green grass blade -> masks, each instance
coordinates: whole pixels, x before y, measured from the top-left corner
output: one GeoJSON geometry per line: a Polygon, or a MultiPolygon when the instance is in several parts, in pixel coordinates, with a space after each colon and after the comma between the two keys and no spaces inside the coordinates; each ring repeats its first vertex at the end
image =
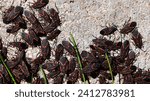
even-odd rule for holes
{"type": "Polygon", "coordinates": [[[2,56],[1,55],[0,53],[0,60],[6,69],[8,73],[11,78],[11,80],[12,80],[15,85],[16,83],[16,81],[11,72],[9,68],[5,63],[2,56]]]}
{"type": "MultiPolygon", "coordinates": [[[[74,48],[76,52],[77,57],[77,61],[78,61],[81,72],[82,72],[83,64],[82,66],[81,58],[77,45],[75,40],[72,34],[70,32],[71,39],[69,39],[73,45],[74,48]]],[[[83,82],[86,83],[85,75],[82,73],[83,82]]]]}
{"type": "Polygon", "coordinates": [[[42,67],[42,65],[40,65],[40,70],[42,73],[44,79],[44,83],[47,84],[48,84],[48,81],[45,73],[42,67]]]}
{"type": "Polygon", "coordinates": [[[105,53],[105,57],[108,63],[109,69],[111,76],[112,80],[112,84],[114,84],[114,80],[112,70],[109,59],[107,52],[105,53]]]}

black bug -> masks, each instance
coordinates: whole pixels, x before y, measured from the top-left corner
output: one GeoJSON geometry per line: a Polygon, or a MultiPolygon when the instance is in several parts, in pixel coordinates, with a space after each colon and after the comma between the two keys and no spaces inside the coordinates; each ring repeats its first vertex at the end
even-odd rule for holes
{"type": "Polygon", "coordinates": [[[36,18],[34,14],[29,11],[25,10],[24,13],[24,14],[29,22],[32,24],[38,24],[39,22],[37,18],[36,18]]]}
{"type": "Polygon", "coordinates": [[[32,7],[35,9],[39,9],[45,6],[49,3],[49,0],[38,0],[34,3],[33,3],[32,7]]]}
{"type": "Polygon", "coordinates": [[[49,10],[50,14],[49,14],[52,19],[53,23],[56,23],[57,26],[60,26],[61,24],[60,18],[59,17],[59,13],[54,9],[52,8],[49,10]]]}
{"type": "Polygon", "coordinates": [[[30,28],[28,30],[29,32],[28,33],[24,33],[23,31],[22,35],[22,39],[26,41],[29,45],[33,46],[37,47],[35,46],[41,45],[41,42],[39,36],[38,38],[34,30],[30,28]]]}
{"type": "Polygon", "coordinates": [[[136,55],[134,51],[130,51],[125,61],[125,63],[127,66],[132,65],[136,57],[136,55]]]}
{"type": "Polygon", "coordinates": [[[69,74],[73,72],[75,70],[76,66],[76,62],[75,58],[71,58],[69,61],[69,66],[68,67],[67,74],[69,74]]]}
{"type": "Polygon", "coordinates": [[[59,61],[61,57],[62,57],[64,52],[64,48],[63,48],[62,44],[58,44],[60,45],[57,45],[55,53],[55,60],[58,61],[59,61]]]}
{"type": "Polygon", "coordinates": [[[41,43],[41,53],[43,57],[43,58],[48,59],[50,58],[51,52],[51,48],[49,43],[47,39],[48,38],[46,38],[42,40],[41,43]]]}
{"type": "Polygon", "coordinates": [[[120,52],[121,59],[122,57],[123,59],[127,57],[130,49],[130,44],[128,40],[125,40],[123,44],[122,45],[120,52]]]}
{"type": "Polygon", "coordinates": [[[19,25],[13,25],[8,28],[6,30],[7,33],[15,33],[19,31],[21,29],[19,25]]]}
{"type": "Polygon", "coordinates": [[[102,35],[110,35],[114,33],[116,30],[117,32],[117,28],[114,24],[114,26],[107,27],[101,30],[100,33],[102,35]]]}
{"type": "Polygon", "coordinates": [[[70,43],[71,42],[66,41],[62,41],[62,44],[65,50],[70,54],[74,56],[76,56],[76,52],[74,48],[70,43]]]}
{"type": "Polygon", "coordinates": [[[14,20],[13,21],[13,22],[15,25],[21,27],[19,28],[27,29],[27,24],[25,20],[22,15],[20,15],[14,20]]]}
{"type": "Polygon", "coordinates": [[[50,25],[52,22],[52,20],[47,12],[42,9],[39,9],[38,11],[41,18],[43,18],[46,23],[47,21],[50,25]]]}
{"type": "Polygon", "coordinates": [[[67,58],[63,56],[62,56],[59,61],[60,65],[60,69],[61,73],[67,73],[69,66],[69,62],[67,58]]]}
{"type": "Polygon", "coordinates": [[[90,53],[86,51],[82,51],[81,56],[82,60],[85,61],[90,62],[88,63],[97,62],[97,59],[90,53]]]}
{"type": "Polygon", "coordinates": [[[139,33],[137,29],[136,29],[132,31],[132,39],[134,42],[135,46],[141,49],[143,45],[142,39],[142,35],[139,33]]]}
{"type": "Polygon", "coordinates": [[[23,7],[19,6],[13,7],[15,6],[11,6],[5,13],[3,17],[3,21],[5,24],[9,24],[11,22],[20,15],[22,15],[23,11],[23,7]]]}
{"type": "Polygon", "coordinates": [[[58,35],[62,32],[60,30],[56,29],[47,35],[47,39],[50,40],[56,39],[57,36],[58,38],[58,35]]]}
{"type": "Polygon", "coordinates": [[[136,27],[137,23],[133,21],[134,22],[129,22],[130,20],[129,18],[129,20],[120,31],[121,34],[127,34],[133,31],[136,27]]]}
{"type": "Polygon", "coordinates": [[[25,50],[29,47],[28,46],[26,43],[22,42],[10,42],[9,45],[15,47],[16,47],[20,50],[19,51],[25,50]]]}
{"type": "Polygon", "coordinates": [[[56,23],[52,23],[43,28],[46,33],[50,33],[56,29],[57,28],[57,24],[56,23]]]}

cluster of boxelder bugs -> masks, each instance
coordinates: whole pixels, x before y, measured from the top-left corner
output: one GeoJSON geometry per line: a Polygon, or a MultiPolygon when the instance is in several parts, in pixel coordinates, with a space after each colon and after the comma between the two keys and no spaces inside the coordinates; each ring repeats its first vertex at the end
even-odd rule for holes
{"type": "MultiPolygon", "coordinates": [[[[110,81],[115,79],[116,75],[119,76],[119,83],[129,84],[140,83],[150,83],[150,71],[143,70],[138,67],[134,65],[137,56],[135,52],[131,49],[129,40],[122,40],[117,42],[109,40],[108,38],[102,36],[109,36],[119,30],[118,29],[115,25],[105,28],[100,31],[101,37],[92,40],[93,44],[89,45],[90,51],[83,50],[82,52],[77,55],[76,51],[74,47],[71,42],[64,40],[54,48],[50,46],[49,41],[55,40],[61,32],[57,27],[61,25],[61,23],[58,12],[52,8],[48,12],[43,9],[49,2],[49,0],[37,0],[37,2],[33,3],[32,8],[37,10],[41,19],[43,23],[31,12],[19,6],[12,6],[4,12],[3,19],[4,24],[12,24],[6,31],[11,34],[15,34],[22,28],[28,30],[28,33],[22,32],[21,34],[23,41],[17,42],[9,42],[9,46],[18,48],[17,56],[9,60],[7,56],[7,47],[3,46],[2,39],[0,39],[0,55],[2,56],[5,63],[9,68],[18,83],[22,81],[35,84],[40,84],[45,83],[43,78],[41,78],[38,72],[41,67],[49,72],[46,75],[47,80],[52,79],[54,84],[63,84],[61,83],[73,84],[77,83],[79,79],[82,81],[88,81],[90,84],[90,78],[94,79],[99,78],[98,83],[102,84],[106,84],[111,83],[110,81]],[[26,57],[26,50],[29,47],[40,47],[41,51],[40,55],[33,59],[26,57]],[[81,58],[81,64],[78,64],[77,60],[77,56],[81,58]],[[83,69],[79,69],[80,65],[82,65],[83,69]],[[55,54],[51,54],[53,49],[55,54]],[[27,23],[31,23],[29,27],[27,23]],[[84,75],[85,78],[81,77],[84,75]]],[[[142,36],[137,29],[137,23],[128,21],[128,22],[124,24],[123,28],[118,31],[125,36],[125,35],[130,33],[135,46],[140,49],[143,47],[142,36]]],[[[13,83],[7,71],[4,67],[4,64],[0,63],[0,83],[13,83]]]]}
{"type": "Polygon", "coordinates": [[[88,76],[90,76],[94,78],[99,78],[99,83],[110,83],[110,79],[111,80],[116,77],[114,76],[119,75],[119,83],[129,84],[142,83],[150,83],[150,71],[143,70],[138,67],[134,65],[134,63],[136,60],[137,55],[136,54],[131,48],[131,44],[129,40],[113,41],[108,38],[106,38],[112,34],[114,34],[118,29],[119,35],[124,34],[125,37],[127,34],[131,34],[131,38],[135,47],[140,49],[141,51],[143,47],[142,36],[138,31],[136,22],[130,22],[130,20],[124,24],[123,28],[119,30],[115,25],[108,27],[105,28],[100,31],[101,36],[98,38],[93,39],[93,44],[90,45],[90,52],[84,51],[82,51],[81,55],[84,67],[83,69],[83,73],[88,76]],[[110,66],[111,66],[113,78],[111,77],[111,73],[109,67],[110,66]],[[106,56],[106,54],[109,59],[108,61],[106,57],[106,56]]]}

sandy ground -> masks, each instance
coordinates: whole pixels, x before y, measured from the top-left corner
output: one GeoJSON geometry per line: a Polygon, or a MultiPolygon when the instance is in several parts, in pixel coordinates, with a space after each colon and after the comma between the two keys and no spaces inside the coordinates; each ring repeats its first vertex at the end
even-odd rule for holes
{"type": "MultiPolygon", "coordinates": [[[[45,7],[45,9],[52,8],[50,7],[56,8],[55,3],[57,7],[62,21],[62,25],[60,28],[62,32],[60,36],[58,38],[58,44],[63,39],[68,40],[69,35],[70,31],[75,37],[75,38],[79,44],[80,51],[84,49],[88,49],[88,45],[90,44],[92,39],[95,38],[92,36],[96,36],[96,37],[100,36],[99,31],[106,26],[114,24],[118,26],[118,29],[122,28],[123,24],[131,17],[131,21],[136,21],[138,25],[137,26],[139,31],[142,35],[143,37],[144,45],[143,50],[146,50],[146,52],[140,51],[142,50],[136,49],[132,44],[132,48],[136,51],[137,55],[139,55],[135,64],[140,66],[138,67],[143,68],[150,68],[150,16],[150,0],[50,0],[49,4],[45,7]]],[[[14,40],[14,39],[12,35],[7,38],[5,37],[9,35],[5,31],[7,26],[2,23],[2,19],[0,19],[0,30],[1,30],[0,35],[1,37],[5,38],[6,42],[14,40]]],[[[12,0],[0,0],[0,18],[2,17],[2,12],[12,4],[12,0]]],[[[13,6],[14,5],[20,5],[25,7],[25,9],[28,9],[28,5],[34,0],[27,0],[27,2],[24,1],[26,0],[14,0],[13,6]]],[[[121,36],[117,36],[118,32],[116,32],[116,36],[114,37],[119,37],[121,36]]],[[[29,49],[29,54],[32,53],[29,49]]],[[[130,40],[130,34],[128,37],[129,37],[130,40]]],[[[35,49],[34,54],[36,51],[35,49]]]]}

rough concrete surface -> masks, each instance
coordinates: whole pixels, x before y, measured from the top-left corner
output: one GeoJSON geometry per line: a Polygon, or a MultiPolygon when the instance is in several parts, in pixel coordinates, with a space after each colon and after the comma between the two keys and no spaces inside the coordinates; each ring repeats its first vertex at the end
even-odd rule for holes
{"type": "MultiPolygon", "coordinates": [[[[114,24],[118,26],[118,29],[122,28],[123,24],[131,17],[131,21],[136,21],[138,25],[137,26],[139,31],[142,35],[143,36],[144,46],[143,50],[147,50],[144,52],[138,49],[135,50],[137,54],[138,56],[136,64],[137,64],[142,68],[150,68],[150,16],[150,0],[50,0],[49,4],[45,7],[45,9],[52,8],[50,7],[56,8],[55,3],[57,7],[62,21],[62,24],[60,28],[62,32],[60,36],[58,38],[58,42],[61,42],[62,39],[68,40],[69,35],[70,31],[75,37],[75,38],[79,44],[79,46],[80,50],[85,49],[87,49],[89,44],[90,44],[92,39],[95,38],[92,36],[98,37],[100,36],[99,31],[107,25],[108,26],[114,24]]],[[[0,0],[0,19],[2,16],[2,11],[9,7],[12,2],[12,0],[0,0]]],[[[28,9],[27,5],[28,6],[33,0],[27,0],[27,2],[23,2],[26,0],[14,0],[13,6],[14,5],[21,5],[27,8],[28,9]]],[[[5,38],[8,34],[5,32],[6,28],[7,27],[3,24],[1,18],[0,20],[0,28],[1,30],[0,35],[5,38]]],[[[136,48],[132,45],[134,50],[136,48]]],[[[8,38],[12,38],[12,35],[11,37],[9,36],[8,38]]],[[[119,38],[121,36],[115,36],[119,38]]],[[[117,31],[116,34],[118,33],[117,31]]],[[[10,39],[5,39],[8,40],[10,39]]]]}

